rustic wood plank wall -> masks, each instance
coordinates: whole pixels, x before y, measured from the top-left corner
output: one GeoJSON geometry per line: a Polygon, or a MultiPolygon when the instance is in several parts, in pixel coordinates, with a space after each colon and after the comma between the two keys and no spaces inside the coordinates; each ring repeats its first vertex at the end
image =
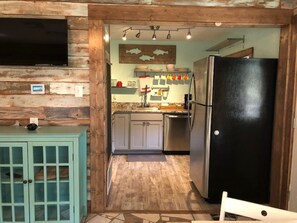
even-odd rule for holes
{"type": "MultiPolygon", "coordinates": [[[[244,1],[240,0],[217,0],[213,1],[205,0],[198,0],[200,1],[194,0],[46,0],[49,2],[67,2],[94,3],[98,3],[103,4],[101,3],[109,4],[107,3],[116,4],[136,4],[159,5],[188,5],[203,6],[226,7],[250,7],[271,8],[288,8],[292,9],[296,2],[293,0],[261,0],[263,1],[255,0],[244,1]]],[[[26,1],[31,1],[29,0],[23,0],[26,1]]]]}
{"type": "Polygon", "coordinates": [[[0,3],[0,17],[66,18],[68,21],[68,37],[69,67],[63,67],[5,66],[0,66],[0,99],[1,103],[0,112],[0,125],[12,125],[17,121],[22,125],[27,125],[30,117],[39,117],[39,125],[89,125],[90,121],[89,108],[89,62],[87,5],[85,4],[79,4],[61,3],[53,2],[49,4],[45,2],[39,3],[20,1],[5,1],[0,3]],[[45,85],[45,95],[30,95],[30,83],[40,83],[45,85]],[[83,87],[83,97],[74,97],[74,89],[77,84],[83,87]]]}
{"type": "Polygon", "coordinates": [[[89,79],[89,49],[87,8],[87,4],[60,3],[56,2],[18,1],[0,1],[0,17],[49,18],[66,18],[68,22],[68,53],[69,67],[7,66],[0,66],[0,125],[11,125],[18,123],[23,126],[28,125],[30,117],[38,117],[39,121],[39,125],[69,125],[73,126],[82,125],[90,126],[90,102],[89,79]],[[40,83],[45,85],[45,95],[30,95],[30,83],[40,83]],[[74,90],[76,85],[83,86],[83,97],[74,97],[74,90]]]}

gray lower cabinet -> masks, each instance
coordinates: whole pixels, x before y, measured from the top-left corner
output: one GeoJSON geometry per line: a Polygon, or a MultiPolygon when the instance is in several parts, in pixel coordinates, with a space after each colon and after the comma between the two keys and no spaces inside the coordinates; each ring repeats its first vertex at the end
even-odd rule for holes
{"type": "Polygon", "coordinates": [[[113,143],[115,148],[115,152],[124,151],[128,151],[154,150],[163,150],[163,115],[160,113],[131,113],[118,113],[114,114],[113,129],[113,143]]]}
{"type": "Polygon", "coordinates": [[[162,150],[163,144],[163,118],[162,114],[154,114],[144,113],[146,114],[138,113],[132,113],[131,115],[130,132],[130,149],[133,150],[162,150]]]}
{"type": "Polygon", "coordinates": [[[113,133],[113,142],[115,150],[128,150],[129,148],[129,139],[130,131],[129,133],[130,114],[126,113],[117,113],[119,114],[114,114],[113,133]]]}

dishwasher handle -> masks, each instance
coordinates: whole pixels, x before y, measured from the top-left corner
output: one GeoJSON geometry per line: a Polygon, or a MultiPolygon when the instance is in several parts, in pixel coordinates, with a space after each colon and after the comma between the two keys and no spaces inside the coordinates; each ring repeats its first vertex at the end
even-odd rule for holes
{"type": "Polygon", "coordinates": [[[166,117],[171,118],[188,118],[188,116],[186,115],[166,115],[166,117]]]}

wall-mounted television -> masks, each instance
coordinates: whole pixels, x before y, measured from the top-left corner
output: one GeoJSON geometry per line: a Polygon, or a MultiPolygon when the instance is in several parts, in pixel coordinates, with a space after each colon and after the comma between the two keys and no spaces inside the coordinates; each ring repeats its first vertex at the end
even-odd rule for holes
{"type": "Polygon", "coordinates": [[[68,66],[68,36],[67,19],[42,19],[20,18],[0,18],[0,65],[19,65],[34,66],[38,65],[45,66],[68,66]]]}

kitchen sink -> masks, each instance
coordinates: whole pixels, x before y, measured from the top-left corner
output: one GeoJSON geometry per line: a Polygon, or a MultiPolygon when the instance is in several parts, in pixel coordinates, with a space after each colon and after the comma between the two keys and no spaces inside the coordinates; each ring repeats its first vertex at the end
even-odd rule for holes
{"type": "Polygon", "coordinates": [[[160,109],[157,107],[138,107],[134,110],[138,111],[136,110],[143,111],[157,111],[160,109]]]}

